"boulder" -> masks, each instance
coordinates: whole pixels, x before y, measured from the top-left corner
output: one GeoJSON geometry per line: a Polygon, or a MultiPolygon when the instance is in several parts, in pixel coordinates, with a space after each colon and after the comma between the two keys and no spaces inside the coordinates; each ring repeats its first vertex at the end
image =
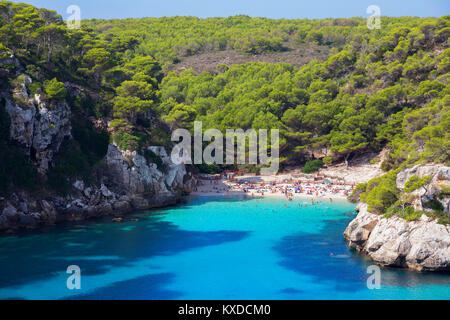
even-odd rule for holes
{"type": "Polygon", "coordinates": [[[107,198],[111,198],[115,195],[103,184],[102,184],[100,189],[101,193],[103,196],[103,197],[107,198]]]}
{"type": "Polygon", "coordinates": [[[19,208],[17,209],[25,213],[28,213],[28,206],[26,202],[22,201],[23,202],[20,202],[17,208],[19,208]]]}
{"type": "Polygon", "coordinates": [[[83,192],[85,188],[84,183],[83,181],[78,180],[73,183],[73,187],[81,192],[83,192]]]}
{"type": "Polygon", "coordinates": [[[100,216],[101,215],[105,216],[107,215],[111,215],[113,213],[113,209],[110,203],[108,203],[104,202],[96,207],[96,209],[100,216]]]}
{"type": "Polygon", "coordinates": [[[128,213],[132,211],[131,204],[130,206],[129,202],[123,201],[118,201],[113,204],[114,215],[122,215],[128,213]]]}
{"type": "Polygon", "coordinates": [[[83,193],[84,193],[84,195],[88,198],[90,198],[92,190],[92,189],[93,188],[89,187],[85,189],[83,193]]]}
{"type": "Polygon", "coordinates": [[[144,210],[150,208],[149,202],[146,199],[141,196],[135,196],[131,198],[131,203],[132,207],[136,210],[144,210]]]}
{"type": "Polygon", "coordinates": [[[8,203],[6,207],[3,210],[2,215],[8,219],[8,221],[13,222],[17,222],[19,221],[19,217],[17,209],[9,203],[8,203]]]}
{"type": "Polygon", "coordinates": [[[28,215],[21,213],[19,215],[19,222],[23,227],[32,228],[36,227],[38,224],[38,222],[32,215],[28,215]]]}
{"type": "Polygon", "coordinates": [[[0,230],[8,229],[9,227],[9,225],[7,217],[3,216],[4,215],[0,215],[0,230]]]}

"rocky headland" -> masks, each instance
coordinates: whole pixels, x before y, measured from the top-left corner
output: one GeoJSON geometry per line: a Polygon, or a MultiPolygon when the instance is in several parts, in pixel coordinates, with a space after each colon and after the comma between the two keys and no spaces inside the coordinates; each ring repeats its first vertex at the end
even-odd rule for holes
{"type": "MultiPolygon", "coordinates": [[[[71,181],[72,187],[70,192],[63,196],[56,193],[39,190],[33,192],[20,189],[9,190],[8,195],[0,198],[0,232],[9,232],[23,228],[29,229],[64,221],[76,221],[105,216],[120,216],[132,211],[172,205],[180,201],[182,195],[190,192],[194,181],[192,176],[188,174],[184,165],[174,165],[163,146],[147,147],[158,159],[159,167],[135,151],[121,150],[115,143],[111,143],[93,182],[79,179],[71,181]]],[[[18,83],[12,94],[8,92],[0,92],[0,97],[4,102],[4,107],[10,118],[10,130],[9,134],[11,143],[19,147],[36,169],[43,178],[51,167],[64,141],[72,139],[71,107],[66,99],[50,105],[37,94],[33,95],[28,92],[26,84],[32,81],[28,75],[19,72],[23,83],[18,83]]],[[[69,83],[64,83],[67,90],[72,96],[79,94],[80,89],[69,83]]],[[[19,61],[13,61],[21,71],[19,61]]]]}
{"type": "Polygon", "coordinates": [[[376,263],[384,266],[398,268],[407,268],[417,271],[437,271],[450,272],[450,225],[441,223],[433,215],[433,210],[426,205],[433,201],[438,201],[443,209],[440,214],[450,216],[449,195],[442,192],[442,188],[449,185],[450,179],[450,168],[442,165],[429,164],[406,169],[398,173],[396,183],[399,190],[409,198],[410,205],[416,210],[424,213],[418,218],[410,221],[398,216],[385,216],[369,212],[368,205],[364,203],[360,203],[357,208],[359,212],[357,216],[349,225],[345,231],[344,236],[348,242],[349,246],[366,255],[376,263]],[[410,193],[405,190],[405,185],[413,176],[422,177],[429,177],[427,184],[410,193]]]}

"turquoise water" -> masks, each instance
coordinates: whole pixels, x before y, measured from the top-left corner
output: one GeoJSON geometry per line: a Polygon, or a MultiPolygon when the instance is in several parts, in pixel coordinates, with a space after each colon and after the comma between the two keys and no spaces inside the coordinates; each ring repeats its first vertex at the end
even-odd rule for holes
{"type": "Polygon", "coordinates": [[[367,267],[372,263],[347,248],[342,235],[347,224],[354,216],[354,205],[344,201],[327,201],[311,206],[310,200],[260,199],[198,197],[189,199],[187,205],[136,214],[140,221],[116,223],[94,221],[72,225],[61,225],[41,231],[0,238],[0,299],[450,299],[450,275],[438,274],[419,274],[406,271],[381,269],[381,289],[367,289],[367,267]],[[81,290],[68,290],[65,282],[70,275],[65,272],[69,265],[78,265],[81,269],[81,290]]]}

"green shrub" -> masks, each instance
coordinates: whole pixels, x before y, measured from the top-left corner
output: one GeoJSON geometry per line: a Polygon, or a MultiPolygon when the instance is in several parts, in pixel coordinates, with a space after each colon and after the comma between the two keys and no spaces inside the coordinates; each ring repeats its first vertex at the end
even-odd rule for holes
{"type": "Polygon", "coordinates": [[[0,44],[0,59],[5,59],[7,58],[11,55],[11,51],[5,46],[1,43],[0,44]]]}
{"type": "Polygon", "coordinates": [[[446,225],[450,224],[450,217],[447,216],[447,215],[440,211],[434,211],[430,212],[428,211],[424,213],[429,217],[433,219],[435,219],[441,224],[446,225]]]}
{"type": "Polygon", "coordinates": [[[351,194],[348,198],[349,201],[354,202],[358,202],[360,199],[360,195],[365,192],[366,192],[367,187],[367,183],[360,183],[362,184],[358,184],[352,192],[351,194]]]}
{"type": "Polygon", "coordinates": [[[392,169],[393,166],[392,165],[389,161],[385,160],[381,163],[381,164],[380,168],[385,172],[386,172],[392,169]]]}
{"type": "Polygon", "coordinates": [[[66,97],[67,93],[63,83],[58,81],[55,77],[54,79],[46,81],[45,81],[44,85],[45,89],[45,92],[48,98],[48,99],[52,100],[57,101],[64,99],[66,97]]]}
{"type": "Polygon", "coordinates": [[[166,147],[166,150],[169,149],[172,143],[170,134],[163,130],[163,129],[156,127],[151,127],[147,129],[150,131],[150,135],[149,140],[150,145],[162,146],[166,147]]]}
{"type": "Polygon", "coordinates": [[[121,131],[116,133],[112,136],[113,140],[118,146],[121,150],[125,150],[134,151],[138,150],[140,145],[140,140],[137,136],[129,134],[128,132],[121,131]]]}
{"type": "Polygon", "coordinates": [[[419,219],[425,212],[421,211],[414,210],[414,208],[412,207],[407,207],[405,210],[405,211],[404,215],[401,215],[401,217],[408,221],[414,221],[419,219]]]}
{"type": "Polygon", "coordinates": [[[426,176],[422,178],[421,178],[416,175],[414,175],[410,177],[410,178],[405,184],[404,190],[409,193],[422,187],[428,184],[431,180],[431,176],[426,176]]]}
{"type": "Polygon", "coordinates": [[[42,92],[42,85],[41,83],[37,81],[33,81],[33,82],[27,85],[28,92],[30,95],[41,94],[42,92]]]}
{"type": "Polygon", "coordinates": [[[208,164],[204,163],[202,164],[196,165],[199,170],[201,173],[212,174],[218,174],[222,172],[222,169],[219,165],[215,164],[208,164]]]}
{"type": "Polygon", "coordinates": [[[446,185],[440,185],[441,189],[441,191],[438,196],[441,200],[445,198],[450,196],[450,186],[446,185]]]}
{"type": "Polygon", "coordinates": [[[317,171],[321,168],[322,168],[324,164],[322,160],[318,159],[316,159],[306,163],[302,170],[303,173],[309,174],[317,171]]]}
{"type": "Polygon", "coordinates": [[[444,225],[449,225],[450,223],[450,217],[443,215],[441,215],[438,219],[438,223],[444,225]]]}
{"type": "Polygon", "coordinates": [[[366,191],[361,194],[360,199],[369,205],[368,210],[374,213],[381,214],[386,213],[387,209],[391,206],[398,200],[399,192],[396,186],[396,178],[397,174],[394,172],[390,172],[382,176],[374,179],[373,179],[367,183],[366,191]]]}
{"type": "Polygon", "coordinates": [[[424,204],[425,206],[426,207],[438,212],[443,212],[444,208],[441,202],[436,199],[433,199],[424,204]]]}
{"type": "Polygon", "coordinates": [[[332,156],[325,156],[322,160],[324,164],[328,164],[326,165],[332,164],[333,160],[332,156]]]}

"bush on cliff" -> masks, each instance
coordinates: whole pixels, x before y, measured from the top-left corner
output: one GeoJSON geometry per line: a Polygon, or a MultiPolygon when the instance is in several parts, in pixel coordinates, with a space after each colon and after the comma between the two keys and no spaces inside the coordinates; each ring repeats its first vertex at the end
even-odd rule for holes
{"type": "Polygon", "coordinates": [[[112,136],[113,140],[121,150],[124,150],[135,151],[139,150],[141,143],[141,138],[137,136],[124,131],[120,131],[116,133],[112,136]]]}
{"type": "Polygon", "coordinates": [[[302,170],[303,173],[309,174],[317,171],[321,168],[322,168],[324,164],[322,160],[318,159],[316,159],[306,163],[302,170]]]}
{"type": "Polygon", "coordinates": [[[409,193],[414,191],[428,184],[431,180],[431,176],[426,176],[422,178],[421,178],[416,175],[414,175],[409,178],[409,179],[405,184],[404,190],[409,193]]]}
{"type": "Polygon", "coordinates": [[[58,81],[55,77],[51,80],[47,81],[44,83],[45,91],[46,94],[48,99],[52,101],[60,101],[65,98],[67,94],[67,90],[65,88],[63,83],[58,81]]]}
{"type": "Polygon", "coordinates": [[[369,205],[369,211],[374,213],[381,214],[385,213],[390,206],[394,204],[397,200],[400,192],[397,188],[396,183],[396,172],[390,172],[382,176],[374,179],[367,183],[366,191],[361,194],[360,199],[369,205]]]}
{"type": "Polygon", "coordinates": [[[349,197],[348,198],[349,201],[354,203],[359,201],[362,193],[366,192],[367,187],[367,183],[361,183],[356,186],[349,197]]]}

